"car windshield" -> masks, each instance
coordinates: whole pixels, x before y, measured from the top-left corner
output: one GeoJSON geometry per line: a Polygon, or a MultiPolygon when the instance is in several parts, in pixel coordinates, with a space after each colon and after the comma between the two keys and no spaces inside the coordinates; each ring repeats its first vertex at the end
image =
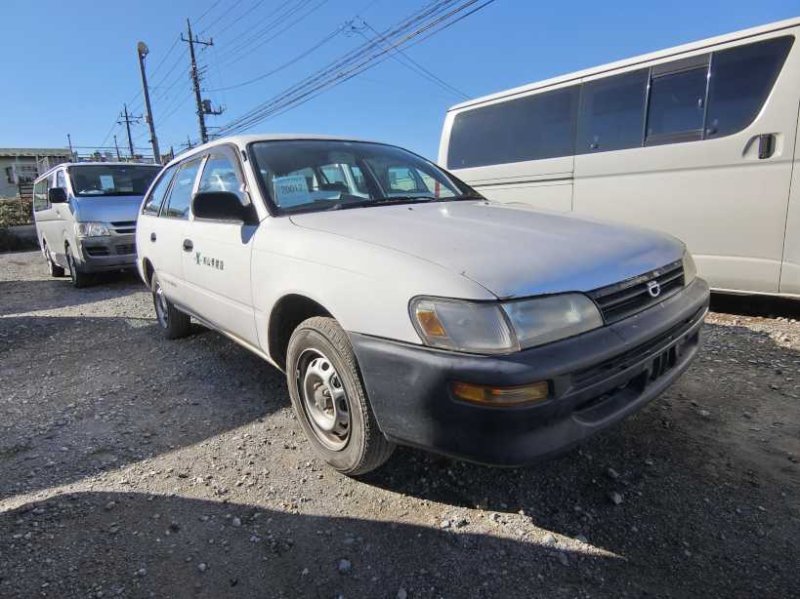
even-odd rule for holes
{"type": "Polygon", "coordinates": [[[435,165],[401,148],[376,143],[320,140],[257,141],[251,147],[256,168],[270,201],[279,212],[286,213],[364,207],[398,203],[410,203],[482,198],[479,194],[435,165]]]}
{"type": "Polygon", "coordinates": [[[160,167],[144,165],[80,165],[67,168],[75,196],[144,196],[150,184],[160,170],[160,167]]]}

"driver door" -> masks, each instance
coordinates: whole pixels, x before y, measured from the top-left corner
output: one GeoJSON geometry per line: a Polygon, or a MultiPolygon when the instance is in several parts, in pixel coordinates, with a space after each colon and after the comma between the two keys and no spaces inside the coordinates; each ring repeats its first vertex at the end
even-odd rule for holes
{"type": "MultiPolygon", "coordinates": [[[[253,346],[258,345],[251,288],[251,264],[252,242],[257,225],[220,220],[198,219],[192,214],[186,229],[183,257],[183,273],[187,288],[186,303],[190,310],[220,329],[253,346]]],[[[205,158],[196,193],[222,191],[235,193],[243,204],[250,202],[236,152],[227,146],[220,146],[212,149],[205,158]]]]}

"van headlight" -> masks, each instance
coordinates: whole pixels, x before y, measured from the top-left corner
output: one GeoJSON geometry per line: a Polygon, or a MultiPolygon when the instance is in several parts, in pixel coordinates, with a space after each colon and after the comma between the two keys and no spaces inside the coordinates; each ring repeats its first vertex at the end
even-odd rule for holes
{"type": "Polygon", "coordinates": [[[444,349],[474,353],[495,354],[508,353],[577,335],[603,326],[603,320],[596,306],[587,296],[577,293],[570,293],[523,300],[516,300],[504,302],[477,302],[461,300],[422,297],[413,299],[410,308],[413,324],[426,345],[444,349]]]}
{"type": "Polygon", "coordinates": [[[90,237],[107,236],[111,234],[107,224],[100,222],[79,222],[75,224],[75,233],[77,237],[90,237]]]}
{"type": "Polygon", "coordinates": [[[687,286],[696,278],[697,270],[695,263],[688,249],[686,249],[683,255],[682,262],[684,277],[684,285],[687,286]]]}

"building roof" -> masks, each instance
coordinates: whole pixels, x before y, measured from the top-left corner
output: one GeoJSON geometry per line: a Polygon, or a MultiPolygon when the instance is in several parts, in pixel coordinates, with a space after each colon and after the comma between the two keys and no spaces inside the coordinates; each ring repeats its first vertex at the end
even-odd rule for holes
{"type": "Polygon", "coordinates": [[[70,151],[66,148],[0,148],[0,157],[27,157],[50,156],[70,156],[70,151]]]}

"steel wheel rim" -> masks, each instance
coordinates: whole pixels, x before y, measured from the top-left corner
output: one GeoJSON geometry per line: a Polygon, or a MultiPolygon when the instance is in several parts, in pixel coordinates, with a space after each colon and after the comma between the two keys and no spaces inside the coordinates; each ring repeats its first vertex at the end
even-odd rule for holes
{"type": "Polygon", "coordinates": [[[296,375],[296,383],[304,411],[317,439],[327,448],[336,451],[342,450],[350,440],[351,420],[348,397],[338,373],[329,359],[317,349],[308,349],[301,354],[296,375]]]}
{"type": "Polygon", "coordinates": [[[168,312],[167,301],[162,289],[157,282],[154,293],[154,302],[157,319],[162,328],[168,328],[168,312]]]}

